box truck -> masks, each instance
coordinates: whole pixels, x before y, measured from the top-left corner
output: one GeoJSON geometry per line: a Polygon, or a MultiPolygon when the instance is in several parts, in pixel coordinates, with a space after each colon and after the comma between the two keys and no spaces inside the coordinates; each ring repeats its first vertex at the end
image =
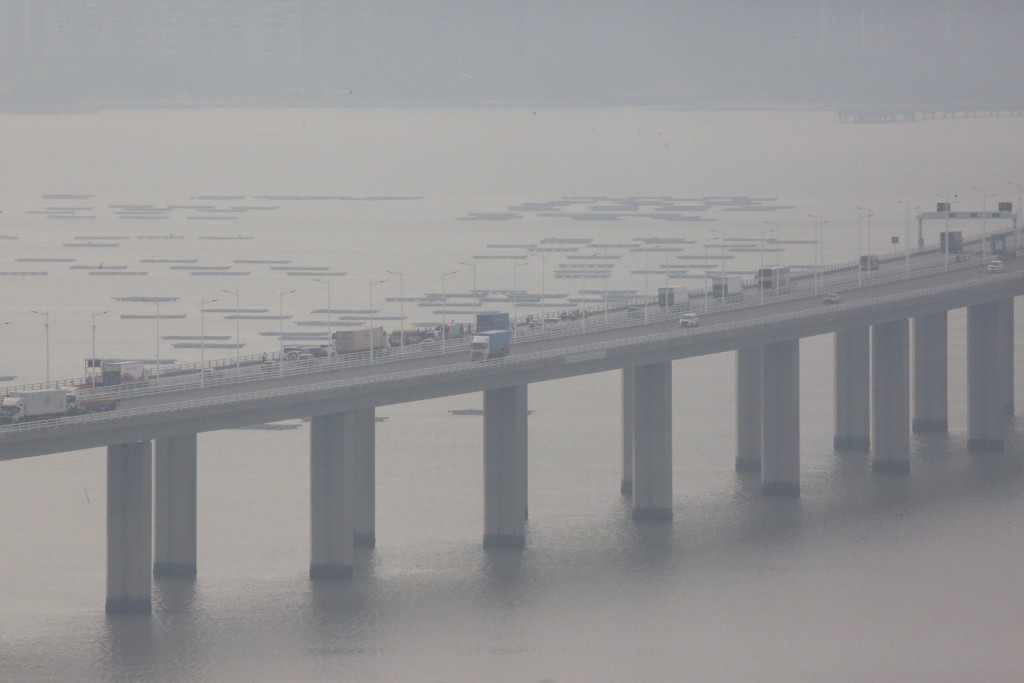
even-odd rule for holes
{"type": "Polygon", "coordinates": [[[473,335],[470,347],[470,360],[485,360],[503,357],[509,354],[511,335],[510,330],[490,330],[473,335]]]}

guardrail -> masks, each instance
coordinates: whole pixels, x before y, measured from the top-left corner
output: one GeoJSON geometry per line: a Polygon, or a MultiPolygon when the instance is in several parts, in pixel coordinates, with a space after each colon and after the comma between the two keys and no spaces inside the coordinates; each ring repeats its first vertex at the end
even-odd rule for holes
{"type": "MultiPolygon", "coordinates": [[[[751,321],[738,321],[695,328],[687,328],[626,339],[622,339],[553,350],[527,353],[483,362],[468,361],[429,368],[380,374],[293,387],[250,392],[221,397],[199,399],[100,413],[43,420],[0,426],[0,435],[49,429],[76,424],[106,422],[162,413],[253,402],[259,400],[278,399],[417,378],[473,373],[488,373],[497,368],[513,369],[516,365],[526,365],[540,361],[562,358],[568,355],[615,350],[635,345],[693,338],[750,327],[751,321]]],[[[757,324],[770,324],[838,315],[883,304],[915,299],[921,292],[896,294],[850,303],[758,318],[757,324]]],[[[977,285],[978,279],[934,288],[927,290],[929,294],[955,292],[977,285]]],[[[1024,280],[1024,273],[990,274],[983,281],[993,283],[1024,280]]]]}
{"type": "MultiPolygon", "coordinates": [[[[663,322],[686,310],[694,310],[709,314],[816,296],[825,291],[843,291],[934,274],[938,270],[958,270],[972,267],[984,261],[981,255],[967,253],[949,256],[965,257],[963,261],[948,261],[937,243],[911,249],[919,257],[909,272],[897,269],[860,270],[859,259],[830,264],[826,269],[800,274],[799,280],[815,279],[816,288],[794,286],[784,290],[746,291],[741,295],[724,300],[712,298],[707,290],[688,290],[689,303],[666,308],[657,304],[657,297],[642,296],[617,302],[615,308],[603,304],[576,308],[579,317],[530,329],[525,317],[514,320],[515,340],[530,341],[663,322]],[[611,315],[623,313],[631,306],[644,309],[639,319],[610,320],[611,315]],[[925,259],[919,256],[930,253],[936,255],[925,259]],[[825,277],[827,282],[818,283],[818,277],[825,277]],[[694,298],[701,301],[696,309],[694,298]]],[[[368,351],[300,361],[281,361],[276,353],[259,353],[207,362],[175,365],[162,370],[158,379],[118,386],[80,389],[83,397],[94,396],[128,398],[163,394],[209,386],[219,386],[334,371],[382,362],[396,362],[468,349],[469,338],[427,344],[423,343],[401,347],[385,347],[371,359],[368,351]],[[269,371],[262,367],[265,360],[273,360],[280,366],[269,371]],[[204,370],[213,370],[212,376],[202,374],[204,370]]],[[[4,387],[4,393],[47,388],[73,389],[90,382],[88,378],[4,387]]],[[[891,263],[905,259],[903,250],[878,254],[880,263],[891,263]]],[[[965,240],[965,244],[980,243],[978,239],[965,240]]],[[[1013,232],[990,233],[990,237],[1013,232]]]]}

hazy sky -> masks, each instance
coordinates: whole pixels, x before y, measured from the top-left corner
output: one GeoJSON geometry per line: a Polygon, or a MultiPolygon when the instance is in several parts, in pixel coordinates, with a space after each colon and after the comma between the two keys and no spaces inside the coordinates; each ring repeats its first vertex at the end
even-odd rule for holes
{"type": "Polygon", "coordinates": [[[397,103],[613,103],[894,102],[1005,104],[1024,89],[1024,58],[1018,37],[1024,33],[1024,4],[1016,0],[684,0],[664,1],[526,0],[510,3],[440,0],[412,3],[401,0],[94,0],[0,0],[0,104],[97,103],[125,100],[190,101],[325,101],[338,104],[397,103]]]}

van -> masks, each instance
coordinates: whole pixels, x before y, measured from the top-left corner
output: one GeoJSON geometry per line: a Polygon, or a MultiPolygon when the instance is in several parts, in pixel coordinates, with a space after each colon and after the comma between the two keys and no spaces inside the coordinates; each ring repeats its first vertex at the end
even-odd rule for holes
{"type": "Polygon", "coordinates": [[[1004,264],[1001,260],[997,259],[993,259],[988,262],[987,267],[987,272],[1004,272],[1004,264]]]}
{"type": "Polygon", "coordinates": [[[695,313],[687,313],[682,315],[679,321],[679,326],[685,328],[698,327],[700,323],[699,318],[695,313]]]}

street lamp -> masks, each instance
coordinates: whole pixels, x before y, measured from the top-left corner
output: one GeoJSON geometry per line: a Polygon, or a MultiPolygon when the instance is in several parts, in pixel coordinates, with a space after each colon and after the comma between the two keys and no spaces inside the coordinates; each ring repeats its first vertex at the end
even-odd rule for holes
{"type": "Polygon", "coordinates": [[[226,290],[225,288],[222,292],[235,295],[236,305],[236,314],[235,318],[236,322],[236,375],[240,369],[240,349],[241,345],[240,338],[240,309],[239,305],[240,297],[240,290],[226,290]]]}
{"type": "Polygon", "coordinates": [[[218,299],[201,299],[201,314],[200,318],[201,322],[201,332],[200,336],[201,340],[201,352],[200,375],[200,383],[201,387],[204,386],[205,380],[205,305],[218,301],[218,299]]]}
{"type": "Polygon", "coordinates": [[[288,294],[295,293],[296,290],[285,291],[281,289],[279,299],[279,360],[278,364],[279,372],[279,377],[283,376],[284,359],[283,344],[283,319],[284,321],[283,304],[284,296],[288,294]]]}
{"type": "Polygon", "coordinates": [[[896,200],[896,202],[906,207],[905,212],[905,273],[909,275],[910,265],[910,237],[909,218],[911,212],[919,209],[921,207],[915,206],[911,206],[911,202],[908,201],[896,200]]]}
{"type": "Polygon", "coordinates": [[[643,318],[645,325],[647,322],[647,309],[649,293],[648,288],[648,258],[649,244],[646,240],[644,243],[644,293],[643,314],[643,318]]]}
{"type": "Polygon", "coordinates": [[[546,271],[546,258],[544,252],[534,252],[529,255],[532,256],[539,256],[542,263],[542,282],[541,280],[542,290],[541,302],[542,316],[541,325],[542,329],[546,327],[546,293],[545,289],[546,271]]]}
{"type": "Polygon", "coordinates": [[[387,280],[381,280],[377,281],[371,281],[369,284],[369,317],[370,339],[370,362],[373,363],[374,357],[374,338],[373,327],[374,319],[373,296],[373,289],[375,285],[384,283],[387,280]]]}
{"type": "Polygon", "coordinates": [[[389,274],[396,275],[399,277],[400,285],[400,335],[400,348],[404,346],[405,329],[404,302],[404,281],[403,272],[385,271],[389,274]]]}
{"type": "Polygon", "coordinates": [[[985,188],[973,188],[974,190],[982,193],[982,207],[983,229],[983,258],[987,259],[988,254],[987,241],[988,243],[987,232],[987,207],[986,203],[988,198],[992,198],[997,196],[997,194],[987,194],[985,188]]]}
{"type": "Polygon", "coordinates": [[[155,379],[159,381],[160,373],[160,366],[161,362],[160,353],[160,303],[159,299],[154,301],[156,308],[156,354],[155,375],[155,379]]]}
{"type": "Polygon", "coordinates": [[[46,382],[49,383],[50,379],[50,318],[49,311],[40,311],[32,310],[29,312],[36,314],[45,316],[45,342],[46,364],[46,382]]]}
{"type": "Polygon", "coordinates": [[[823,246],[824,230],[824,226],[830,222],[824,219],[823,216],[819,216],[808,214],[808,216],[815,219],[816,235],[815,233],[816,245],[816,255],[818,266],[815,279],[815,291],[817,292],[819,280],[823,284],[824,280],[823,276],[824,262],[824,251],[823,246]]]}
{"type": "MultiPolygon", "coordinates": [[[[867,265],[870,273],[872,266],[872,254],[873,254],[871,246],[871,218],[873,217],[873,213],[870,208],[858,207],[854,207],[859,210],[865,212],[865,216],[867,220],[867,237],[866,242],[868,262],[867,265]]],[[[858,262],[858,268],[860,268],[860,264],[858,262]]]]}
{"type": "Polygon", "coordinates": [[[763,304],[764,298],[764,291],[762,271],[763,271],[763,260],[765,245],[765,235],[776,231],[772,226],[767,228],[761,228],[761,244],[758,277],[755,279],[758,284],[760,302],[763,304]]]}
{"type": "Polygon", "coordinates": [[[513,329],[513,336],[517,338],[518,336],[518,296],[517,273],[519,267],[528,265],[528,263],[526,262],[512,264],[513,274],[513,319],[511,324],[513,329]]]}
{"type": "Polygon", "coordinates": [[[95,320],[97,316],[103,315],[109,313],[110,311],[97,312],[93,310],[91,315],[92,321],[92,349],[89,367],[92,368],[90,375],[91,387],[95,389],[95,374],[96,352],[96,343],[95,339],[96,335],[96,325],[95,320]]]}
{"type": "Polygon", "coordinates": [[[457,274],[459,271],[442,271],[442,298],[441,321],[441,326],[440,330],[442,346],[442,352],[445,352],[447,334],[446,323],[446,287],[445,285],[447,276],[457,274]]]}
{"type": "Polygon", "coordinates": [[[475,263],[456,262],[462,265],[472,268],[472,289],[473,311],[473,324],[476,324],[478,301],[478,297],[476,287],[476,276],[477,268],[475,263]]]}
{"type": "Polygon", "coordinates": [[[333,342],[331,326],[331,318],[332,314],[331,307],[331,280],[322,280],[317,278],[313,278],[313,281],[319,283],[327,285],[327,333],[328,343],[330,346],[333,342]]]}
{"type": "MultiPolygon", "coordinates": [[[[705,238],[703,245],[704,249],[704,311],[707,312],[709,300],[711,293],[708,287],[709,270],[708,269],[708,247],[710,242],[715,240],[711,239],[705,238]]],[[[712,232],[718,232],[713,230],[712,230],[712,232]]]]}

